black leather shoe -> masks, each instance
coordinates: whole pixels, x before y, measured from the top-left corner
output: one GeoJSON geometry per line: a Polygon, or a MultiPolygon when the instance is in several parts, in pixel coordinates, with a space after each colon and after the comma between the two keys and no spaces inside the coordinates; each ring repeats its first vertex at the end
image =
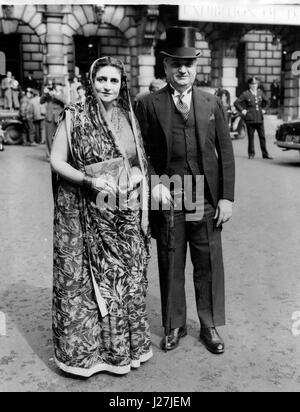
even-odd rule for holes
{"type": "Polygon", "coordinates": [[[224,353],[225,349],[225,347],[224,343],[222,339],[219,335],[215,327],[202,327],[200,333],[200,339],[206,348],[208,350],[212,353],[216,354],[220,354],[224,353]]]}
{"type": "Polygon", "coordinates": [[[268,155],[263,155],[263,159],[266,159],[273,160],[273,157],[272,157],[268,155]]]}
{"type": "Polygon", "coordinates": [[[187,330],[186,326],[178,328],[172,329],[170,334],[168,337],[168,342],[166,345],[166,340],[164,337],[161,341],[161,349],[165,351],[169,351],[175,349],[179,344],[181,338],[186,336],[187,334],[187,330]]]}

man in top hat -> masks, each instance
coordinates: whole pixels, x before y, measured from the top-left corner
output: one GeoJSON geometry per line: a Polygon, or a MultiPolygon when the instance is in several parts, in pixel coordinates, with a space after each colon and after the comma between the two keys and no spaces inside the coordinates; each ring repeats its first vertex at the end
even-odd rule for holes
{"type": "MultiPolygon", "coordinates": [[[[218,98],[193,86],[196,75],[197,57],[201,54],[195,50],[196,29],[189,27],[172,27],[166,30],[166,46],[163,52],[164,58],[164,67],[168,84],[162,89],[139,100],[136,109],[136,114],[139,121],[149,161],[152,186],[152,203],[161,205],[159,210],[151,210],[150,215],[152,236],[156,238],[161,292],[163,325],[170,321],[171,331],[167,339],[163,339],[161,344],[162,350],[171,350],[177,347],[181,338],[187,334],[186,320],[185,271],[187,244],[189,244],[194,271],[194,282],[197,311],[201,326],[200,339],[207,349],[214,354],[224,353],[225,345],[216,328],[225,324],[224,293],[224,275],[221,240],[222,225],[231,218],[234,198],[234,179],[235,171],[233,150],[225,114],[218,98]],[[171,283],[169,279],[168,220],[168,205],[172,202],[178,203],[178,196],[174,199],[175,191],[166,186],[163,176],[192,180],[192,195],[193,201],[201,195],[201,188],[196,176],[202,176],[202,212],[197,209],[193,212],[184,202],[183,207],[175,208],[174,216],[175,226],[175,248],[172,277],[171,294],[167,292],[171,283]],[[161,176],[159,183],[153,186],[157,176],[161,176]],[[166,309],[170,305],[170,311],[166,309]]],[[[190,195],[184,185],[179,197],[185,198],[190,195]]]]}

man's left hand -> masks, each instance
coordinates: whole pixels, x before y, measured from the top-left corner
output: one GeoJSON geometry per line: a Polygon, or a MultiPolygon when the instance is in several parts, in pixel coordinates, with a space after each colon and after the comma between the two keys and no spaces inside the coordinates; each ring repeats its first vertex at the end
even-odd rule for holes
{"type": "Polygon", "coordinates": [[[221,223],[222,224],[228,221],[229,221],[232,216],[233,202],[230,201],[225,199],[220,199],[218,203],[217,209],[215,214],[214,219],[217,219],[216,227],[219,227],[221,223]]]}

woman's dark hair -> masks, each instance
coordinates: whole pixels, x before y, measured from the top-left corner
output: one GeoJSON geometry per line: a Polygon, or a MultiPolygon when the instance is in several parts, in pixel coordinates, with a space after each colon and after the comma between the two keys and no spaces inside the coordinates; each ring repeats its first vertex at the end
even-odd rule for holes
{"type": "Polygon", "coordinates": [[[125,110],[129,110],[128,101],[129,96],[128,95],[127,82],[127,78],[124,65],[122,61],[118,59],[113,57],[108,56],[106,57],[100,58],[95,61],[91,67],[90,74],[90,78],[91,88],[94,83],[96,75],[98,71],[101,67],[109,66],[117,68],[120,72],[121,76],[121,83],[118,101],[125,110]]]}

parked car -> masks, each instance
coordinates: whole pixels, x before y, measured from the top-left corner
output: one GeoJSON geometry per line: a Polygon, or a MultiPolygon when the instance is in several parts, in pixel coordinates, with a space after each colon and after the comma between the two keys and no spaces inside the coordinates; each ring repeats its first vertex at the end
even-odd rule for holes
{"type": "Polygon", "coordinates": [[[286,122],[280,125],[277,130],[275,136],[276,140],[275,142],[278,147],[287,150],[298,150],[300,153],[300,120],[296,120],[294,121],[286,122]]]}
{"type": "Polygon", "coordinates": [[[24,125],[20,120],[18,111],[14,111],[0,110],[0,124],[2,129],[4,133],[4,143],[8,145],[14,145],[21,144],[23,140],[22,138],[22,134],[25,133],[24,125]]]}
{"type": "Polygon", "coordinates": [[[2,130],[4,131],[4,143],[8,145],[15,145],[22,144],[23,139],[22,138],[22,134],[26,132],[25,131],[23,123],[19,120],[15,119],[10,119],[12,120],[6,120],[2,122],[1,123],[2,130]]]}

